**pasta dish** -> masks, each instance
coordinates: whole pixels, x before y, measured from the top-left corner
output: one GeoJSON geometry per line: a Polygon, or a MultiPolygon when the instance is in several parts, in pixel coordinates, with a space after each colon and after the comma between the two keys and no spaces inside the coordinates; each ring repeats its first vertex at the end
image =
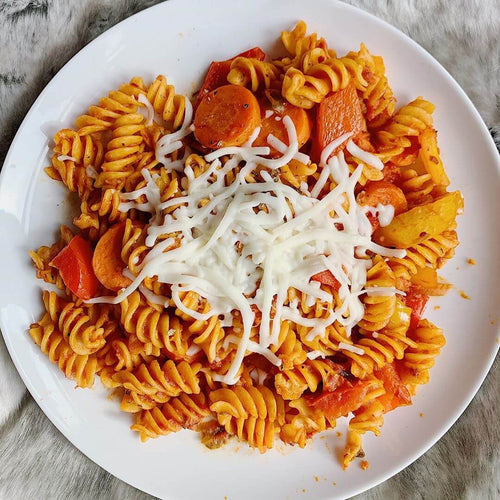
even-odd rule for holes
{"type": "Polygon", "coordinates": [[[191,99],[178,93],[162,74],[149,84],[137,76],[104,97],[78,117],[73,128],[63,129],[55,134],[51,164],[45,171],[78,197],[80,209],[71,227],[61,226],[59,241],[30,252],[38,277],[46,283],[42,296],[46,313],[28,332],[42,351],[79,387],[92,387],[95,377],[120,397],[121,410],[134,414],[132,428],[143,441],[183,429],[198,430],[206,447],[218,448],[233,435],[264,453],[276,439],[303,448],[314,434],[334,428],[339,417],[350,418],[343,467],[364,456],[361,439],[367,431],[379,435],[385,413],[410,404],[418,386],[425,383],[445,341],[442,330],[421,316],[429,297],[444,294],[450,286],[438,278],[437,271],[453,254],[458,243],[455,218],[464,209],[460,191],[452,191],[440,155],[432,115],[435,106],[421,97],[397,108],[381,56],[372,55],[365,46],[341,57],[301,21],[291,30],[280,33],[284,56],[271,60],[257,47],[210,65],[199,90],[191,99]]]}

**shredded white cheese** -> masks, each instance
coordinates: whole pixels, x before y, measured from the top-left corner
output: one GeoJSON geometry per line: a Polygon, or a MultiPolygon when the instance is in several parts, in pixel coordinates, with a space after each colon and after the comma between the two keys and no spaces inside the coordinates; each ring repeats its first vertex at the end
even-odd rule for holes
{"type": "Polygon", "coordinates": [[[67,155],[59,155],[57,158],[58,161],[68,161],[77,162],[77,159],[71,156],[67,155]]]}
{"type": "Polygon", "coordinates": [[[376,156],[371,153],[364,151],[351,140],[347,144],[346,149],[355,157],[359,159],[365,163],[379,170],[383,170],[384,166],[383,162],[376,156]]]}
{"type": "Polygon", "coordinates": [[[180,160],[172,161],[169,156],[175,151],[180,150],[183,146],[182,139],[193,132],[192,126],[193,110],[191,102],[186,97],[185,102],[185,109],[183,123],[181,127],[178,131],[165,135],[159,139],[156,145],[155,154],[157,162],[172,170],[183,171],[185,157],[180,160]]]}
{"type": "MultiPolygon", "coordinates": [[[[224,347],[235,346],[236,352],[228,372],[223,375],[215,374],[214,379],[233,385],[239,380],[237,375],[247,351],[263,355],[278,367],[282,362],[269,348],[278,343],[281,322],[287,319],[310,328],[306,338],[311,339],[326,335],[326,328],[336,322],[344,326],[348,335],[364,315],[364,308],[359,296],[365,293],[366,273],[372,262],[366,255],[367,249],[384,256],[404,257],[406,251],[387,249],[372,242],[366,227],[369,222],[364,211],[355,201],[355,188],[362,172],[362,164],[351,174],[342,152],[330,159],[331,152],[348,139],[350,134],[344,135],[325,148],[320,166],[326,172],[309,195],[306,185],[301,187],[305,194],[275,180],[268,171],[261,170],[262,182],[247,182],[247,176],[261,165],[275,171],[285,165],[298,154],[296,130],[291,119],[285,115],[283,122],[287,130],[289,147],[270,138],[269,143],[283,154],[280,158],[266,158],[270,151],[269,147],[253,147],[252,143],[259,131],[243,146],[222,148],[204,156],[209,166],[197,178],[189,165],[184,167],[183,196],[161,203],[155,175],[143,170],[146,186],[132,193],[123,194],[120,210],[127,211],[133,208],[151,214],[146,243],[151,249],[142,262],[139,274],[133,278],[133,282],[116,297],[99,297],[88,302],[119,303],[141,285],[144,278],[156,276],[159,282],[171,284],[172,300],[180,310],[198,320],[206,320],[215,315],[222,317],[222,327],[232,326],[232,311],[239,310],[243,327],[241,331],[229,330],[223,341],[224,347]],[[302,316],[295,301],[288,303],[287,293],[291,286],[306,296],[305,302],[311,306],[318,300],[330,304],[334,298],[310,278],[315,274],[328,269],[341,285],[338,292],[342,305],[322,318],[306,318],[302,316]],[[208,313],[191,310],[182,303],[181,292],[194,291],[207,300],[211,308],[208,313]],[[261,320],[256,341],[249,339],[255,320],[255,309],[260,310],[261,320]],[[316,199],[328,177],[334,182],[335,187],[321,199],[316,199]],[[226,186],[226,174],[238,166],[239,170],[231,184],[226,186]],[[177,238],[160,239],[164,234],[175,234],[177,238]],[[164,210],[173,206],[178,208],[167,214],[164,210]],[[142,196],[147,200],[143,204],[135,201],[142,196]],[[223,156],[230,156],[224,163],[220,162],[223,156]]],[[[159,139],[156,151],[157,159],[170,169],[169,155],[183,146],[182,139],[191,132],[192,109],[187,109],[182,129],[159,139]]],[[[339,347],[361,354],[363,350],[340,342],[339,347]]],[[[308,354],[309,360],[321,355],[314,352],[308,354]]],[[[151,292],[145,293],[149,301],[151,292]]]]}
{"type": "MultiPolygon", "coordinates": [[[[146,109],[146,125],[149,125],[148,126],[152,124],[155,116],[155,112],[153,107],[149,100],[148,99],[144,94],[139,94],[138,99],[138,101],[144,105],[146,109]]],[[[141,110],[141,108],[138,109],[141,110]]]]}
{"type": "Polygon", "coordinates": [[[307,353],[307,358],[311,360],[313,360],[319,358],[325,358],[325,353],[321,351],[317,350],[315,350],[307,353]]]}
{"type": "Polygon", "coordinates": [[[91,165],[88,165],[86,168],[86,175],[92,179],[97,179],[98,175],[98,173],[96,169],[91,165]]]}

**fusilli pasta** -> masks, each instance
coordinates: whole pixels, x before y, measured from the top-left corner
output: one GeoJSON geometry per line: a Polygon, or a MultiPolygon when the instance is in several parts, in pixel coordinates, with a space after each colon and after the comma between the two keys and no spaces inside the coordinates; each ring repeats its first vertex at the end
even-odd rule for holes
{"type": "Polygon", "coordinates": [[[369,431],[379,436],[384,413],[410,403],[418,385],[428,382],[429,371],[445,342],[442,330],[420,316],[428,297],[445,291],[447,284],[438,283],[436,271],[452,256],[458,243],[455,219],[463,207],[460,194],[447,192],[448,181],[433,125],[434,104],[420,97],[397,109],[382,57],[370,53],[363,43],[358,51],[340,56],[302,22],[280,35],[285,55],[268,62],[259,48],[211,66],[196,103],[178,93],[163,74],[147,84],[138,76],[110,93],[77,119],[74,128],[64,128],[55,135],[52,159],[45,172],[79,197],[80,209],[73,221],[74,230],[62,225],[58,242],[29,252],[38,278],[59,291],[43,290],[44,315],[28,329],[33,341],[78,387],[91,387],[96,375],[121,398],[121,410],[135,414],[133,428],[143,441],[185,429],[200,430],[204,444],[215,449],[232,435],[264,453],[277,439],[303,448],[313,435],[335,427],[337,419],[351,415],[343,466],[364,455],[361,436],[369,431]],[[391,249],[383,243],[390,232],[391,249]]]}

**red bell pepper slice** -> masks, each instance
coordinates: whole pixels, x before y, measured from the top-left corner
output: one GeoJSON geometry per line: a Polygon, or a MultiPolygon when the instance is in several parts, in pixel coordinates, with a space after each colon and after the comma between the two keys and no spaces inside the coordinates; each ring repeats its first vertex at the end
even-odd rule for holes
{"type": "Polygon", "coordinates": [[[340,288],[340,283],[333,275],[330,270],[326,270],[311,276],[311,280],[319,282],[324,285],[334,288],[337,292],[340,288]]]}
{"type": "Polygon", "coordinates": [[[416,287],[412,285],[406,293],[404,301],[406,305],[412,309],[409,330],[416,329],[421,318],[426,305],[429,298],[428,296],[418,291],[416,287]]]}
{"type": "Polygon", "coordinates": [[[400,406],[411,405],[411,396],[408,389],[401,379],[393,364],[388,364],[381,368],[374,371],[374,375],[383,383],[386,393],[377,399],[384,405],[384,412],[388,412],[400,406]]]}
{"type": "Polygon", "coordinates": [[[358,381],[353,384],[346,381],[343,385],[330,392],[324,390],[320,395],[307,397],[307,404],[312,408],[317,408],[321,410],[330,418],[338,418],[356,410],[360,407],[365,398],[371,383],[367,381],[358,381]]]}
{"type": "Polygon", "coordinates": [[[49,264],[59,270],[62,279],[66,286],[78,297],[83,300],[87,300],[95,296],[99,286],[99,282],[96,277],[93,270],[92,263],[93,252],[90,242],[78,235],[75,235],[67,246],[62,249],[49,264]]]}

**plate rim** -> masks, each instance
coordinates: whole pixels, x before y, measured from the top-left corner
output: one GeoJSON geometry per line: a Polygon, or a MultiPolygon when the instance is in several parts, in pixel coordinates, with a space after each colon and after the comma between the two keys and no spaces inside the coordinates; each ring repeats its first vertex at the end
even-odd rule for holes
{"type": "MultiPolygon", "coordinates": [[[[352,487],[348,493],[352,496],[365,492],[393,477],[421,457],[445,435],[462,415],[477,394],[492,367],[499,349],[498,345],[491,352],[482,367],[472,390],[466,394],[461,403],[448,417],[446,423],[432,433],[432,437],[420,447],[416,448],[409,458],[400,462],[361,487],[352,487]]],[[[4,168],[8,163],[23,131],[36,108],[56,79],[60,78],[68,71],[82,53],[90,50],[93,45],[99,43],[116,31],[123,30],[125,26],[135,21],[149,11],[174,8],[178,4],[196,3],[196,0],[170,0],[146,8],[122,20],[93,39],[72,56],[48,82],[33,103],[20,124],[11,142],[0,172],[0,189],[7,178],[4,168]]],[[[480,129],[488,138],[489,153],[497,153],[496,145],[487,126],[479,112],[465,91],[448,71],[431,53],[402,31],[383,19],[359,7],[336,0],[326,0],[335,8],[347,10],[368,18],[369,22],[381,25],[384,29],[403,37],[414,49],[422,54],[437,69],[460,96],[474,117],[474,127],[480,129]]],[[[142,485],[138,487],[116,470],[103,465],[100,458],[91,456],[91,450],[86,449],[85,443],[76,444],[74,438],[69,437],[69,433],[59,425],[50,404],[36,396],[36,390],[17,357],[9,334],[6,334],[6,327],[0,315],[0,329],[10,357],[25,386],[43,413],[58,430],[72,445],[89,459],[110,474],[133,487],[154,496],[157,494],[142,485]]],[[[500,161],[497,161],[497,173],[500,174],[500,161]]],[[[336,498],[334,490],[330,498],[336,498]]],[[[162,496],[162,498],[169,499],[174,497],[162,496]]]]}

